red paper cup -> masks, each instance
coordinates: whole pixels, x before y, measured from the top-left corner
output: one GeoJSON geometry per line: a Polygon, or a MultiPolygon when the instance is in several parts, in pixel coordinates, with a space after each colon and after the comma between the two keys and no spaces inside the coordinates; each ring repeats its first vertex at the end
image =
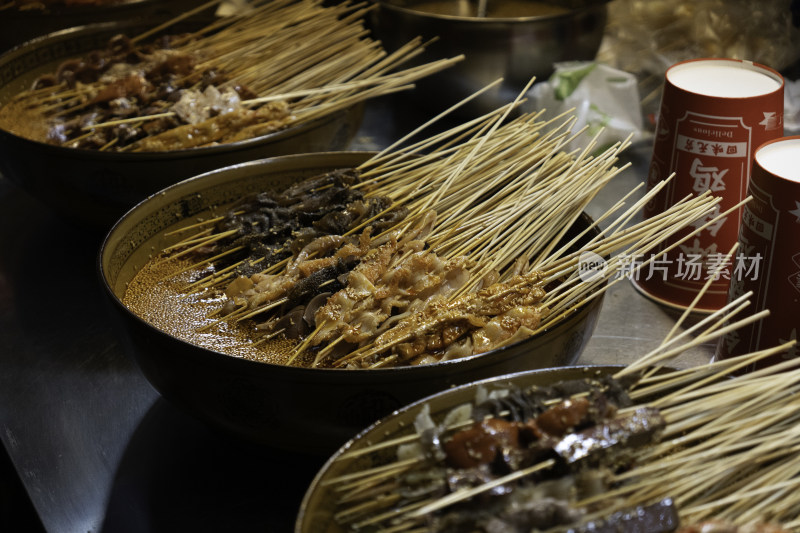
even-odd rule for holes
{"type": "MultiPolygon", "coordinates": [[[[743,215],[738,239],[740,244],[737,254],[738,271],[732,276],[729,298],[733,300],[749,291],[753,291],[752,302],[754,313],[767,309],[771,313],[765,319],[730,333],[719,340],[716,358],[725,358],[773,347],[798,338],[800,331],[800,136],[782,138],[765,143],[756,150],[748,192],[753,198],[743,209],[743,215]]],[[[800,348],[796,345],[787,352],[759,362],[758,368],[800,356],[800,348]]]]}
{"type": "MultiPolygon", "coordinates": [[[[727,59],[698,59],[678,63],[667,70],[647,186],[652,187],[675,172],[675,177],[644,209],[645,219],[658,214],[688,195],[696,195],[708,190],[722,198],[717,215],[734,206],[745,197],[754,149],[763,143],[783,135],[784,80],[779,73],[770,68],[747,61],[727,59]]],[[[710,312],[726,305],[732,265],[723,259],[737,240],[741,210],[737,210],[641,269],[633,279],[634,286],[647,296],[668,306],[681,309],[689,306],[710,277],[715,277],[708,290],[695,307],[698,312],[710,312]]],[[[656,254],[710,220],[714,216],[694,222],[692,229],[661,245],[656,254]]]]}

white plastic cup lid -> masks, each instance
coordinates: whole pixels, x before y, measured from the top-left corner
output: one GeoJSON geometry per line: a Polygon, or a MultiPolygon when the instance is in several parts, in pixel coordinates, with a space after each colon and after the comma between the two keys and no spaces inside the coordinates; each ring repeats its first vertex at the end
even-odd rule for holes
{"type": "Polygon", "coordinates": [[[772,93],[782,87],[782,80],[777,77],[773,73],[750,62],[714,59],[707,59],[680,63],[668,69],[666,76],[669,81],[678,88],[712,97],[744,98],[760,96],[772,93]]]}
{"type": "Polygon", "coordinates": [[[770,173],[788,180],[800,183],[800,138],[792,138],[790,139],[784,139],[769,143],[757,150],[755,157],[758,164],[765,170],[770,173]]]}

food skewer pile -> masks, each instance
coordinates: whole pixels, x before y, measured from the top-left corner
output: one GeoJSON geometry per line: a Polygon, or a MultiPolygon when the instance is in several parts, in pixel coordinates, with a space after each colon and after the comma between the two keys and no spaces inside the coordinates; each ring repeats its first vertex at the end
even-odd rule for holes
{"type": "Polygon", "coordinates": [[[586,379],[561,382],[547,386],[519,387],[500,381],[476,388],[474,401],[432,412],[425,401],[417,406],[414,427],[370,442],[359,436],[351,447],[339,452],[320,481],[320,489],[337,502],[335,517],[342,531],[433,532],[604,531],[776,533],[794,531],[800,526],[800,500],[797,496],[800,468],[796,452],[800,444],[797,403],[800,363],[795,359],[757,372],[731,377],[737,371],[760,359],[788,350],[793,343],[687,370],[668,370],[658,366],[694,344],[711,341],[728,331],[764,317],[764,313],[741,319],[734,318],[747,304],[748,294],[663,344],[614,376],[588,373],[586,379]]]}
{"type": "Polygon", "coordinates": [[[62,63],[55,72],[39,77],[31,89],[22,92],[0,110],[0,127],[27,138],[74,148],[139,152],[179,150],[250,139],[325,116],[374,97],[412,88],[414,81],[448,67],[462,58],[444,59],[399,71],[399,67],[425,50],[419,38],[388,55],[363,26],[363,17],[372,7],[347,2],[326,8],[320,0],[255,0],[247,13],[224,17],[192,33],[166,35],[153,39],[153,35],[181,22],[185,15],[136,37],[118,35],[111,38],[106,48],[62,63]]]}
{"type": "MultiPolygon", "coordinates": [[[[624,142],[592,156],[592,145],[580,153],[564,153],[571,117],[561,117],[545,123],[534,113],[507,120],[516,102],[435,136],[400,148],[393,146],[353,170],[340,170],[299,183],[278,194],[261,195],[185,228],[187,233],[165,247],[158,264],[178,262],[165,283],[186,295],[182,304],[217,299],[218,305],[191,334],[210,335],[225,329],[251,328],[250,343],[282,354],[281,363],[315,367],[368,368],[427,363],[481,353],[527,337],[548,328],[595,295],[623,267],[619,259],[611,259],[607,271],[586,281],[577,275],[581,254],[555,246],[596,193],[622,169],[615,166],[624,142]]],[[[641,254],[691,221],[710,216],[717,201],[708,195],[683,201],[660,217],[626,228],[647,197],[616,217],[607,236],[591,240],[581,251],[607,256],[622,249],[641,254]]],[[[125,304],[150,321],[155,319],[131,297],[125,304]]]]}

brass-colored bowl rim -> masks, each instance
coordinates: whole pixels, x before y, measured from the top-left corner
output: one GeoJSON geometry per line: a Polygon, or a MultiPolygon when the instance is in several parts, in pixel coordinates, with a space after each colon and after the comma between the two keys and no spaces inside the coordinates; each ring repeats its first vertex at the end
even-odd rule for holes
{"type": "MultiPolygon", "coordinates": [[[[288,374],[314,376],[322,380],[334,375],[339,379],[348,376],[357,381],[383,376],[392,380],[407,373],[411,377],[434,372],[446,373],[448,368],[457,369],[485,366],[481,362],[488,358],[502,359],[505,353],[518,348],[520,344],[530,343],[561,330],[573,327],[573,321],[584,319],[594,308],[602,305],[602,294],[576,308],[569,315],[537,334],[517,342],[491,351],[425,365],[367,369],[304,368],[239,358],[183,340],[157,328],[126,307],[109,283],[104,266],[104,258],[113,251],[110,241],[116,234],[125,230],[128,226],[135,227],[141,220],[131,222],[132,218],[142,215],[154,198],[163,198],[170,195],[176,198],[190,194],[199,194],[198,186],[214,176],[252,167],[268,167],[275,164],[310,158],[327,159],[346,159],[356,165],[372,156],[377,152],[341,151],[279,156],[236,164],[201,174],[174,184],[146,198],[133,207],[114,224],[103,239],[98,256],[98,272],[102,285],[114,302],[123,312],[151,330],[211,357],[221,358],[260,369],[268,368],[288,374]]],[[[592,220],[584,211],[581,218],[592,220]]]]}

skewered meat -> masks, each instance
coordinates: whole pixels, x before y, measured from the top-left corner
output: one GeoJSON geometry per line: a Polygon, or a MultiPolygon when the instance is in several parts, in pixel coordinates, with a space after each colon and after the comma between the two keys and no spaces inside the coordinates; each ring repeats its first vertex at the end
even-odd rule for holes
{"type": "Polygon", "coordinates": [[[257,124],[263,128],[263,134],[279,130],[289,124],[293,119],[285,102],[271,102],[255,110],[243,109],[236,109],[198,123],[192,123],[172,128],[161,133],[144,137],[135,144],[136,150],[149,151],[172,151],[208,145],[214,143],[238,140],[240,131],[257,124]]]}
{"type": "Polygon", "coordinates": [[[529,274],[515,276],[506,283],[497,283],[473,293],[468,293],[454,300],[448,300],[445,295],[437,294],[427,300],[422,309],[416,309],[375,339],[374,348],[363,358],[368,362],[393,348],[406,361],[425,353],[439,350],[447,344],[453,343],[467,333],[472,331],[472,337],[466,341],[471,343],[471,353],[480,353],[499,346],[512,338],[517,331],[531,331],[540,321],[542,310],[535,305],[544,297],[544,290],[537,285],[540,280],[540,273],[534,272],[529,274]]]}
{"type": "Polygon", "coordinates": [[[619,408],[631,405],[626,384],[609,376],[560,382],[549,386],[520,389],[513,387],[488,391],[479,386],[474,402],[455,407],[437,424],[432,420],[428,406],[424,406],[414,423],[420,441],[398,447],[398,460],[415,458],[423,465],[403,475],[399,486],[406,486],[406,478],[416,480],[419,472],[428,471],[428,477],[395,505],[414,509],[414,501],[445,503],[426,518],[427,531],[455,533],[528,533],[534,531],[554,531],[578,533],[623,531],[657,533],[673,532],[678,524],[678,513],[670,499],[645,505],[598,519],[603,509],[584,502],[611,489],[615,473],[627,467],[631,450],[640,450],[658,440],[664,421],[657,409],[642,408],[620,412],[619,408]],[[474,424],[464,427],[464,422],[472,419],[474,424]]]}
{"type": "Polygon", "coordinates": [[[588,461],[592,463],[603,462],[607,464],[623,459],[626,451],[654,442],[665,426],[665,421],[656,409],[645,407],[637,409],[629,415],[618,417],[603,424],[596,425],[579,432],[566,435],[552,448],[569,463],[588,461]]]}
{"type": "Polygon", "coordinates": [[[286,296],[287,301],[284,305],[285,308],[292,308],[298,306],[303,306],[314,297],[322,292],[330,292],[338,290],[341,286],[337,279],[340,276],[348,272],[352,266],[352,260],[349,264],[340,258],[336,258],[336,262],[332,265],[321,268],[301,279],[289,290],[286,296]],[[324,286],[326,290],[320,290],[324,286]]]}
{"type": "MultiPolygon", "coordinates": [[[[323,256],[336,249],[346,242],[345,238],[340,235],[330,235],[321,237],[315,239],[301,249],[297,254],[294,259],[286,268],[286,273],[291,276],[300,274],[302,264],[307,264],[311,255],[316,255],[323,256]]],[[[305,276],[309,275],[307,272],[303,272],[305,276]]]]}
{"type": "Polygon", "coordinates": [[[229,305],[227,311],[231,311],[237,307],[246,307],[251,309],[284,298],[288,301],[282,308],[302,306],[320,292],[328,292],[339,290],[342,286],[339,278],[350,271],[356,264],[359,257],[363,256],[369,249],[370,228],[367,228],[358,239],[358,245],[343,237],[334,235],[321,237],[308,244],[288,266],[284,274],[266,275],[257,273],[247,278],[241,276],[229,284],[225,291],[227,297],[236,301],[234,305],[229,305]],[[307,259],[311,253],[329,251],[337,243],[345,243],[332,256],[316,259],[307,259]]]}
{"type": "Polygon", "coordinates": [[[609,464],[609,457],[620,457],[620,451],[629,446],[635,448],[648,443],[656,438],[665,423],[656,410],[639,409],[627,415],[615,417],[616,407],[599,391],[595,390],[590,396],[565,399],[546,409],[536,416],[523,421],[510,421],[495,417],[479,420],[472,427],[455,433],[443,446],[449,467],[464,469],[493,464],[500,460],[507,463],[499,454],[504,454],[518,463],[525,461],[524,454],[526,450],[533,450],[535,458],[542,456],[541,449],[551,449],[568,463],[589,460],[596,464],[602,460],[609,464]]]}
{"type": "Polygon", "coordinates": [[[447,459],[447,464],[454,468],[472,468],[482,465],[488,465],[498,460],[497,454],[530,447],[532,443],[546,439],[553,441],[560,438],[577,427],[584,427],[589,423],[606,418],[612,413],[591,409],[592,403],[587,397],[573,399],[567,399],[524,421],[507,421],[501,418],[494,417],[482,419],[469,428],[455,433],[443,446],[447,459]]]}
{"type": "Polygon", "coordinates": [[[448,466],[461,469],[467,469],[494,462],[498,454],[502,454],[504,448],[518,449],[520,445],[520,425],[498,418],[490,418],[477,423],[470,428],[457,433],[448,441],[444,445],[448,466]]]}
{"type": "Polygon", "coordinates": [[[386,321],[394,314],[414,313],[413,305],[434,298],[443,298],[458,290],[466,281],[469,262],[465,257],[443,260],[430,251],[422,250],[422,241],[411,240],[402,244],[393,236],[390,241],[369,252],[348,276],[346,288],[329,297],[328,303],[317,311],[314,322],[321,328],[314,341],[318,344],[340,335],[349,343],[358,343],[374,337],[386,321]]]}

